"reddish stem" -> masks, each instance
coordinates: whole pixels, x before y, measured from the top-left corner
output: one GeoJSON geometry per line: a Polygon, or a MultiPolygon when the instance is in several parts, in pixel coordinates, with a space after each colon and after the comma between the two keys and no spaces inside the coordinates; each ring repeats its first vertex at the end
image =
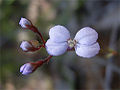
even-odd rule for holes
{"type": "Polygon", "coordinates": [[[38,34],[40,37],[44,45],[44,49],[45,47],[45,40],[44,40],[42,35],[36,27],[32,25],[33,26],[27,25],[25,26],[29,27],[27,28],[38,34]]]}
{"type": "Polygon", "coordinates": [[[45,43],[46,43],[42,36],[40,32],[38,30],[37,34],[38,33],[44,45],[44,49],[45,47],[45,43]]]}
{"type": "Polygon", "coordinates": [[[52,57],[53,56],[49,56],[43,60],[38,60],[40,61],[35,62],[38,66],[38,67],[42,65],[44,63],[49,62],[49,61],[52,57]]]}
{"type": "MultiPolygon", "coordinates": [[[[29,50],[27,51],[23,51],[26,52],[33,51],[31,52],[38,50],[42,47],[44,47],[44,45],[40,45],[40,46],[36,48],[31,44],[33,47],[26,48],[29,50]]],[[[30,41],[30,43],[31,43],[31,42],[30,41]]]]}
{"type": "Polygon", "coordinates": [[[40,37],[44,45],[45,48],[45,40],[44,40],[42,35],[37,28],[33,26],[34,29],[36,29],[36,32],[40,37]]]}
{"type": "Polygon", "coordinates": [[[37,61],[38,62],[32,63],[30,64],[34,65],[33,73],[38,67],[39,67],[46,62],[50,62],[49,61],[52,57],[53,56],[48,56],[46,59],[37,61]]]}
{"type": "Polygon", "coordinates": [[[48,62],[49,62],[49,60],[53,57],[51,55],[49,56],[45,59],[44,59],[43,63],[48,62]]]}

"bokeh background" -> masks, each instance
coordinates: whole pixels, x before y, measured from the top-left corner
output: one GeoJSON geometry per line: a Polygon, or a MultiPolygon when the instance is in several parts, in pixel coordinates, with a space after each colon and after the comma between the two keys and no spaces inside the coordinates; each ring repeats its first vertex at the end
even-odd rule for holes
{"type": "Polygon", "coordinates": [[[98,90],[96,89],[103,90],[120,90],[120,0],[0,0],[0,90],[82,90],[98,90]],[[36,52],[32,53],[26,53],[21,50],[19,46],[22,40],[33,40],[35,39],[41,41],[39,37],[31,31],[27,30],[23,30],[18,24],[21,17],[25,17],[31,20],[32,22],[39,30],[43,35],[46,41],[48,38],[49,29],[53,26],[58,24],[63,25],[68,28],[73,39],[77,31],[86,26],[89,26],[93,28],[98,32],[99,36],[98,43],[99,41],[101,49],[100,53],[96,56],[90,59],[82,58],[76,55],[75,52],[68,52],[63,55],[57,57],[53,57],[48,64],[45,64],[39,68],[33,73],[27,76],[23,76],[19,71],[20,66],[28,62],[33,62],[38,60],[43,59],[48,56],[48,55],[45,49],[42,49],[36,52]]]}

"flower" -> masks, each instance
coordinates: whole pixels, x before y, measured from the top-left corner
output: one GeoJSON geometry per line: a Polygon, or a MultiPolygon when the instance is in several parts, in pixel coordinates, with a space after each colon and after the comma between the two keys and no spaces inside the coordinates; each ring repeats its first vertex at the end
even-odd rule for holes
{"type": "Polygon", "coordinates": [[[33,46],[29,43],[31,42],[26,41],[22,41],[21,46],[20,44],[20,49],[21,47],[23,51],[28,51],[30,47],[31,49],[33,46]]]}
{"type": "Polygon", "coordinates": [[[96,42],[98,38],[98,33],[93,29],[89,27],[82,28],[80,31],[78,31],[73,40],[70,38],[70,34],[68,30],[63,26],[59,25],[55,26],[50,29],[49,36],[51,38],[47,40],[46,45],[46,49],[49,54],[53,56],[57,56],[61,55],[66,52],[66,51],[74,48],[77,55],[82,57],[89,58],[95,56],[97,53],[98,55],[98,53],[100,49],[99,43],[97,42],[96,42]]]}
{"type": "Polygon", "coordinates": [[[21,18],[19,24],[20,24],[22,28],[27,28],[27,25],[31,26],[32,24],[29,20],[25,18],[21,18]]]}
{"type": "Polygon", "coordinates": [[[33,72],[35,68],[34,65],[31,64],[31,63],[27,63],[25,64],[20,67],[20,71],[23,75],[27,75],[32,73],[33,72]]]}

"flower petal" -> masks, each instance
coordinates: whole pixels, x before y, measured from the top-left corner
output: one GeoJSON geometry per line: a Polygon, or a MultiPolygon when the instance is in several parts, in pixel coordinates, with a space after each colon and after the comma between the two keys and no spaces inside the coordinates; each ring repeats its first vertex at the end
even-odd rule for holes
{"type": "Polygon", "coordinates": [[[63,26],[59,25],[55,26],[50,29],[49,35],[51,40],[55,42],[62,42],[66,41],[70,38],[70,34],[68,30],[63,26]]]}
{"type": "Polygon", "coordinates": [[[79,56],[89,58],[95,56],[97,53],[98,55],[98,53],[100,49],[100,47],[98,43],[96,42],[95,44],[91,45],[87,46],[89,45],[85,45],[77,44],[75,48],[76,54],[79,56]]]}
{"type": "Polygon", "coordinates": [[[83,28],[79,31],[77,33],[74,39],[79,43],[81,44],[90,45],[94,43],[95,43],[98,38],[98,33],[93,29],[89,27],[84,27],[86,28],[83,28]]]}
{"type": "Polygon", "coordinates": [[[66,51],[68,47],[67,42],[59,43],[55,42],[50,39],[48,39],[46,43],[46,49],[49,54],[53,56],[58,56],[63,54],[64,52],[65,54],[65,50],[66,51]]]}

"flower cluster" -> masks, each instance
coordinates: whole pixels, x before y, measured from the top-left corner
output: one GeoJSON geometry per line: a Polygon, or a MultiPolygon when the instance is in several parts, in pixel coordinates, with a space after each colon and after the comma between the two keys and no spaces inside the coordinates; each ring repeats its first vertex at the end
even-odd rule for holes
{"type": "Polygon", "coordinates": [[[33,72],[40,66],[44,63],[49,61],[52,56],[58,56],[64,54],[66,51],[75,50],[76,54],[79,56],[86,58],[90,58],[94,56],[99,53],[100,47],[98,42],[97,41],[98,37],[98,33],[93,29],[89,27],[81,28],[83,29],[79,30],[75,36],[75,38],[73,39],[70,38],[70,34],[68,30],[63,26],[59,25],[57,25],[51,28],[49,32],[49,39],[45,42],[42,35],[38,30],[32,23],[31,21],[25,18],[21,18],[20,22],[19,23],[23,29],[29,29],[35,33],[39,35],[43,43],[43,44],[40,45],[38,44],[39,42],[35,40],[27,41],[22,41],[22,42],[20,46],[24,52],[33,52],[39,50],[41,48],[45,48],[48,53],[51,56],[49,56],[43,60],[40,60],[36,62],[28,63],[24,64],[20,69],[20,71],[23,75],[27,75],[33,72]]]}

